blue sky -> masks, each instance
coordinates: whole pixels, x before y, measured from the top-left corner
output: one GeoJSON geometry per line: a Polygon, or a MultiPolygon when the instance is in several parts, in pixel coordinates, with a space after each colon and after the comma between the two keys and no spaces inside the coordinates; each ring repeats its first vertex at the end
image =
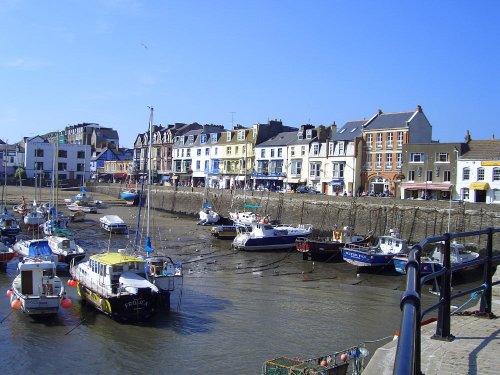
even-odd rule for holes
{"type": "Polygon", "coordinates": [[[463,141],[467,128],[474,139],[489,139],[499,128],[494,117],[500,103],[499,54],[500,23],[498,19],[500,1],[421,0],[417,1],[348,1],[324,0],[284,1],[262,0],[240,1],[96,0],[74,1],[0,0],[0,138],[11,142],[78,123],[93,122],[119,130],[121,146],[131,147],[137,135],[147,129],[150,105],[155,106],[155,123],[193,122],[221,124],[230,129],[232,123],[247,126],[277,118],[294,127],[307,123],[326,125],[371,117],[379,108],[386,112],[408,111],[420,104],[433,127],[433,138],[442,142],[463,141]]]}

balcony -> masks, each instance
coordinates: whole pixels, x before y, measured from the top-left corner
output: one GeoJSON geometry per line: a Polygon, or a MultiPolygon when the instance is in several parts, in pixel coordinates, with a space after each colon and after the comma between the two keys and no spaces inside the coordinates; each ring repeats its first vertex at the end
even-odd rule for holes
{"type": "Polygon", "coordinates": [[[372,170],[372,165],[370,164],[365,164],[363,168],[364,170],[368,171],[372,170]]]}
{"type": "Polygon", "coordinates": [[[386,169],[384,170],[392,170],[393,168],[393,164],[391,163],[386,163],[384,168],[386,169]]]}
{"type": "Polygon", "coordinates": [[[387,142],[386,147],[386,149],[393,149],[394,145],[393,147],[393,142],[387,142]]]}
{"type": "Polygon", "coordinates": [[[376,148],[378,149],[382,149],[382,141],[377,141],[376,144],[376,148]]]}
{"type": "Polygon", "coordinates": [[[375,170],[382,170],[382,164],[380,163],[376,163],[375,166],[375,170]]]}

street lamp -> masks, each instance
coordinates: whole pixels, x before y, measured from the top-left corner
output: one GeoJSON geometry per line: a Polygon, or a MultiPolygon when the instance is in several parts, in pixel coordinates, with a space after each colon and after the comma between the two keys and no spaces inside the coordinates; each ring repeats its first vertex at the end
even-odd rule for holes
{"type": "MultiPolygon", "coordinates": [[[[450,232],[451,212],[451,207],[453,191],[453,185],[451,185],[450,188],[449,208],[448,217],[448,230],[447,228],[448,233],[450,232]]],[[[456,159],[455,162],[456,167],[455,180],[457,179],[458,171],[458,167],[459,151],[455,146],[453,150],[453,151],[457,153],[456,159]]],[[[455,185],[456,187],[456,182],[455,185]]]]}

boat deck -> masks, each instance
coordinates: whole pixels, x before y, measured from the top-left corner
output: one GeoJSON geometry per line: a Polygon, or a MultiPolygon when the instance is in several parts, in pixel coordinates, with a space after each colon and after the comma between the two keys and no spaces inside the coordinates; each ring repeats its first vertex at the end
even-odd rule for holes
{"type": "MultiPolygon", "coordinates": [[[[436,322],[422,327],[421,340],[421,370],[425,375],[442,374],[474,374],[491,375],[499,373],[500,363],[500,318],[490,319],[473,315],[454,315],[451,319],[451,334],[455,336],[454,340],[450,342],[431,339],[432,335],[436,333],[436,322]]],[[[388,344],[378,349],[363,372],[363,375],[379,375],[392,374],[397,344],[396,339],[388,344]]],[[[500,286],[495,286],[493,290],[492,313],[500,317],[500,286]]],[[[476,306],[465,310],[467,311],[476,311],[480,308],[476,306]]]]}

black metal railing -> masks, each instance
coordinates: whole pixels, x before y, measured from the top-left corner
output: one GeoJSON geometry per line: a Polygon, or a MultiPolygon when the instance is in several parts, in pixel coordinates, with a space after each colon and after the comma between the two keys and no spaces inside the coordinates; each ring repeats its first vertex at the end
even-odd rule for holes
{"type": "Polygon", "coordinates": [[[400,305],[402,312],[400,331],[393,373],[398,375],[421,374],[421,322],[424,316],[434,310],[438,309],[436,332],[432,337],[434,339],[450,341],[455,338],[451,333],[451,300],[458,298],[474,292],[481,292],[480,313],[491,314],[492,292],[492,286],[500,284],[500,281],[492,283],[493,269],[494,262],[500,261],[500,256],[493,256],[493,234],[500,232],[500,228],[488,228],[488,229],[459,233],[447,233],[441,236],[427,238],[413,247],[408,257],[408,261],[406,266],[407,278],[406,290],[402,298],[400,305]],[[462,265],[451,265],[450,248],[451,239],[487,235],[486,253],[485,257],[462,265]],[[451,276],[453,272],[470,267],[483,265],[483,280],[480,286],[455,294],[451,294],[451,276]],[[442,265],[441,269],[428,275],[421,277],[420,257],[425,246],[437,242],[444,242],[444,249],[442,265]],[[421,285],[430,280],[440,279],[439,301],[435,304],[422,311],[421,298],[421,285]]]}

